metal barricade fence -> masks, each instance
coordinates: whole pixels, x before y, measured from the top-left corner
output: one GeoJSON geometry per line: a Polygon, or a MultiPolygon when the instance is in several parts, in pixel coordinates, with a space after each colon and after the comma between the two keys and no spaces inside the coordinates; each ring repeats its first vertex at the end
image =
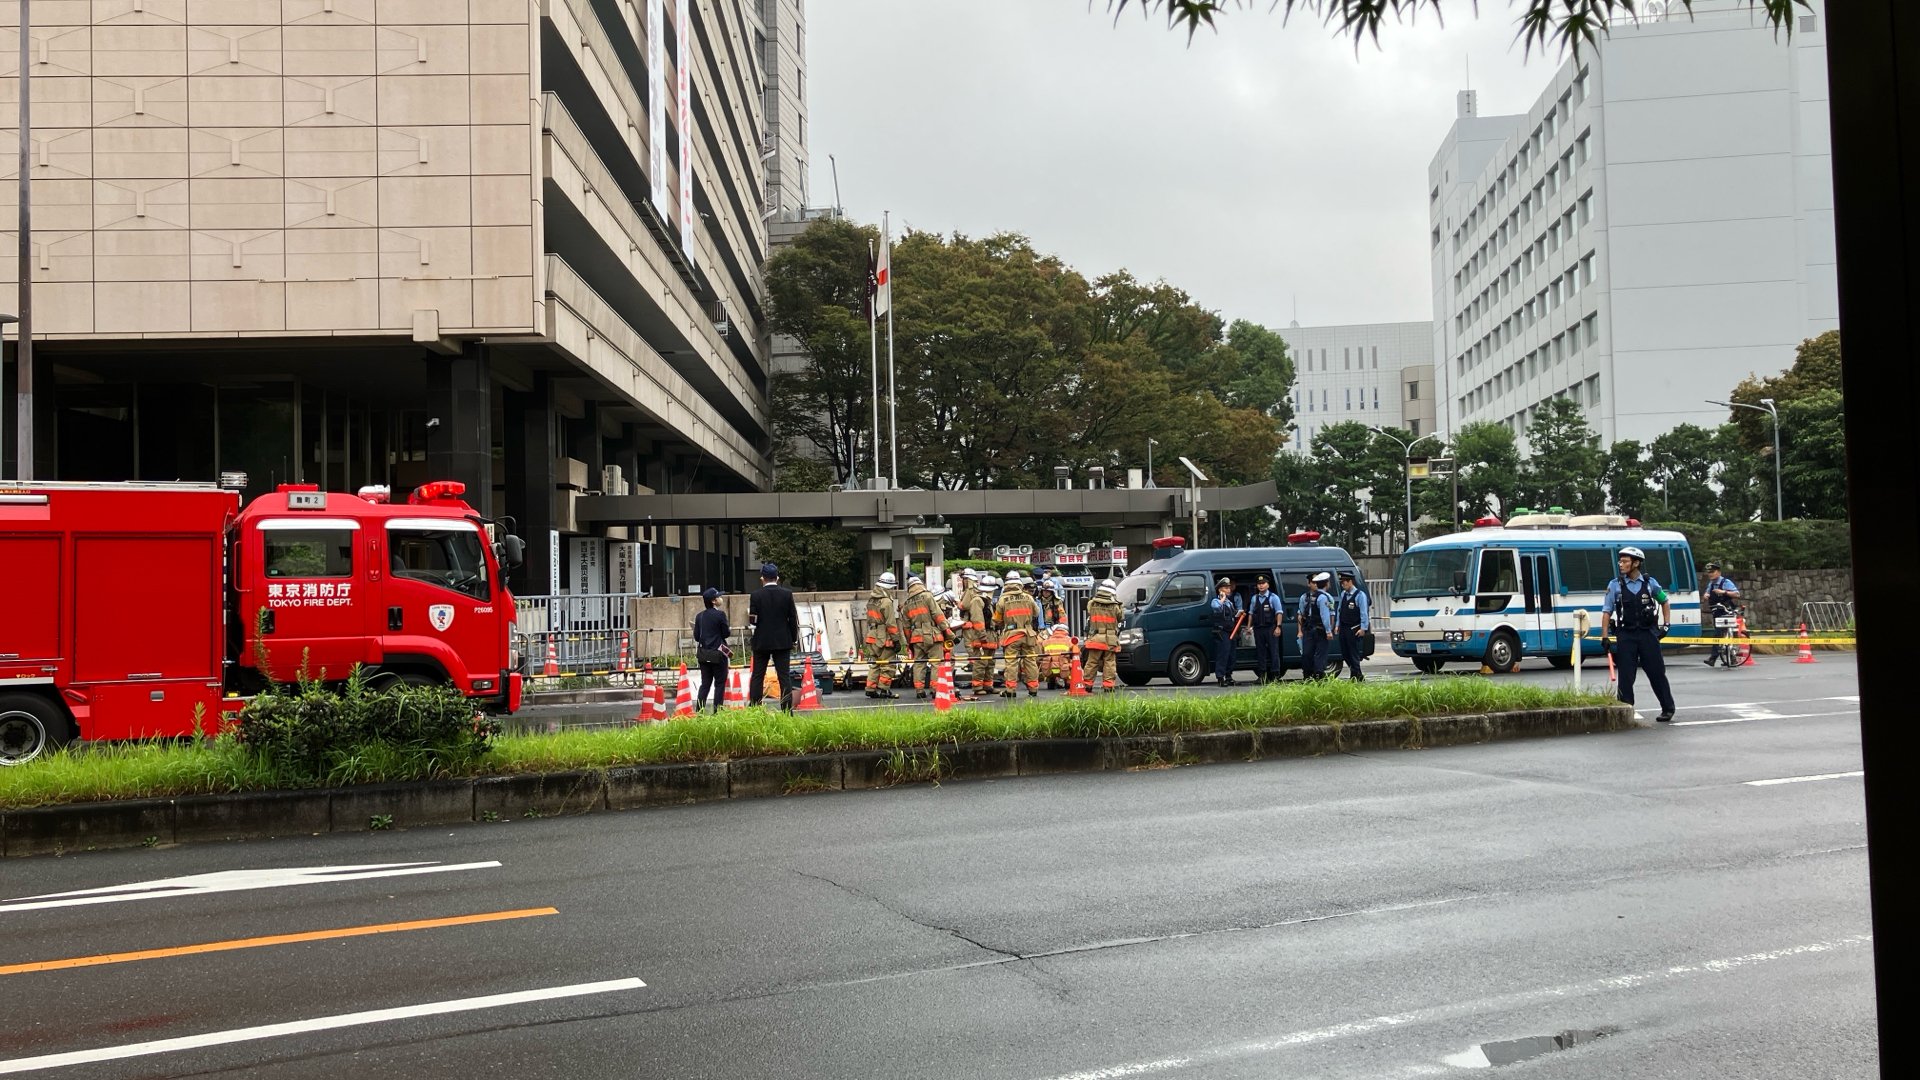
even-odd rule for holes
{"type": "Polygon", "coordinates": [[[1809,632],[1816,635],[1824,633],[1837,634],[1850,634],[1854,632],[1854,602],[1803,602],[1804,621],[1809,632]]]}
{"type": "Polygon", "coordinates": [[[621,593],[516,597],[515,632],[522,659],[522,673],[537,675],[547,673],[550,661],[558,672],[570,674],[602,673],[618,670],[624,645],[631,666],[649,654],[643,635],[634,635],[630,619],[630,597],[621,593]]]}

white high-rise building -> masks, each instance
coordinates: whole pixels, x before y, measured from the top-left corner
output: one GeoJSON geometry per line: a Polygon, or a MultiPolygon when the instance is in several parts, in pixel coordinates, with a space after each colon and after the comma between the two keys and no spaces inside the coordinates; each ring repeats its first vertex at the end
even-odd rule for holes
{"type": "Polygon", "coordinates": [[[1678,5],[1648,5],[1638,22],[1621,21],[1599,45],[1566,62],[1525,115],[1481,117],[1472,91],[1460,94],[1459,116],[1429,168],[1438,422],[1448,433],[1476,420],[1506,423],[1518,433],[1557,395],[1576,399],[1603,440],[1650,439],[1685,421],[1714,427],[1727,411],[1709,404],[1750,373],[1771,374],[1791,365],[1799,342],[1838,326],[1823,3],[1795,16],[1790,41],[1743,0],[1700,0],[1690,19],[1678,5]]]}
{"type": "Polygon", "coordinates": [[[1371,426],[1409,429],[1415,437],[1436,431],[1432,323],[1423,321],[1302,328],[1296,324],[1279,331],[1296,366],[1293,399],[1295,429],[1286,448],[1301,454],[1309,451],[1314,436],[1331,424],[1355,421],[1371,426]]]}

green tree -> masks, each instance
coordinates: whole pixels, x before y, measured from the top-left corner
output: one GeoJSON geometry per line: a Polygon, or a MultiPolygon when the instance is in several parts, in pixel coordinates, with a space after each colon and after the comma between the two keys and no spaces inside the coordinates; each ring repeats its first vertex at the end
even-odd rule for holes
{"type": "Polygon", "coordinates": [[[1630,439],[1615,441],[1605,454],[1601,478],[1607,492],[1607,507],[1613,513],[1644,520],[1658,503],[1649,481],[1650,470],[1643,446],[1639,441],[1630,439]]]}
{"type": "Polygon", "coordinates": [[[1708,522],[1717,520],[1720,513],[1720,499],[1709,482],[1720,466],[1719,450],[1714,433],[1696,425],[1683,423],[1654,439],[1649,446],[1650,474],[1658,488],[1657,499],[1649,495],[1648,513],[1663,520],[1708,522]]]}
{"type": "Polygon", "coordinates": [[[784,444],[798,444],[803,453],[821,456],[832,465],[832,478],[842,483],[859,474],[861,460],[871,461],[871,340],[864,308],[867,287],[866,268],[870,242],[878,242],[877,230],[840,219],[816,220],[793,244],[770,259],[766,273],[770,332],[796,339],[808,360],[798,371],[775,376],[769,389],[775,439],[784,444]]]}
{"type": "MultiPolygon", "coordinates": [[[[781,567],[784,582],[799,590],[831,590],[856,588],[860,584],[862,566],[854,535],[826,524],[791,523],[748,526],[744,533],[755,546],[761,561],[773,561],[781,567]]],[[[774,488],[780,491],[822,491],[830,481],[829,466],[817,460],[793,456],[777,464],[774,488]]]]}
{"type": "Polygon", "coordinates": [[[1820,519],[1844,519],[1847,515],[1847,482],[1843,399],[1838,390],[1825,389],[1798,396],[1779,408],[1783,435],[1781,487],[1785,511],[1790,516],[1820,519]]]}
{"type": "Polygon", "coordinates": [[[1580,407],[1569,396],[1551,398],[1526,430],[1530,453],[1523,468],[1520,498],[1530,508],[1540,512],[1557,505],[1575,513],[1596,513],[1604,505],[1600,482],[1604,455],[1595,445],[1596,439],[1580,407]]]}
{"type": "Polygon", "coordinates": [[[1295,379],[1295,366],[1285,341],[1279,334],[1263,326],[1244,320],[1236,320],[1227,329],[1226,346],[1234,358],[1233,373],[1221,398],[1231,407],[1261,411],[1274,420],[1282,432],[1290,428],[1294,418],[1291,394],[1295,379]]]}
{"type": "Polygon", "coordinates": [[[1510,515],[1517,504],[1521,480],[1521,461],[1514,433],[1506,425],[1483,421],[1463,425],[1456,434],[1451,450],[1460,471],[1460,516],[1463,526],[1486,514],[1510,515]]]}

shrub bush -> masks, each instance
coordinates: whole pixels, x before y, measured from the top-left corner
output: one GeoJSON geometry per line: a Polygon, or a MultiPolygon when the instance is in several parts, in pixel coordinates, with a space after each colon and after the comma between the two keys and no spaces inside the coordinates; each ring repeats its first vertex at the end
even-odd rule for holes
{"type": "Polygon", "coordinates": [[[373,690],[358,671],[336,691],[314,681],[272,688],[254,697],[241,711],[233,732],[239,743],[264,757],[287,781],[295,783],[351,782],[369,771],[427,780],[463,769],[487,756],[500,729],[498,720],[478,714],[473,704],[452,687],[395,685],[373,690]]]}
{"type": "Polygon", "coordinates": [[[1708,561],[1717,561],[1730,570],[1803,570],[1847,568],[1851,566],[1850,527],[1847,521],[1793,519],[1782,521],[1759,521],[1717,525],[1693,523],[1645,523],[1647,528],[1675,530],[1687,535],[1697,567],[1708,561]]]}

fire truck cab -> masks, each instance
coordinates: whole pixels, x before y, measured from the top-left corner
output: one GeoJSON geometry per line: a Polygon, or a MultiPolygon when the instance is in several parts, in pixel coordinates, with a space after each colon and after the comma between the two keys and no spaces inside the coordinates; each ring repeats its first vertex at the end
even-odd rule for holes
{"type": "Polygon", "coordinates": [[[239,708],[243,694],[302,678],[343,681],[357,664],[371,680],[449,684],[487,707],[509,711],[519,707],[522,683],[511,647],[514,608],[502,571],[519,563],[520,541],[474,513],[457,482],[440,481],[417,488],[403,504],[393,504],[383,488],[330,494],[308,485],[285,485],[241,508],[237,493],[210,485],[43,483],[0,484],[0,766],[22,763],[75,737],[97,740],[178,736],[217,728],[222,712],[239,708]]]}

